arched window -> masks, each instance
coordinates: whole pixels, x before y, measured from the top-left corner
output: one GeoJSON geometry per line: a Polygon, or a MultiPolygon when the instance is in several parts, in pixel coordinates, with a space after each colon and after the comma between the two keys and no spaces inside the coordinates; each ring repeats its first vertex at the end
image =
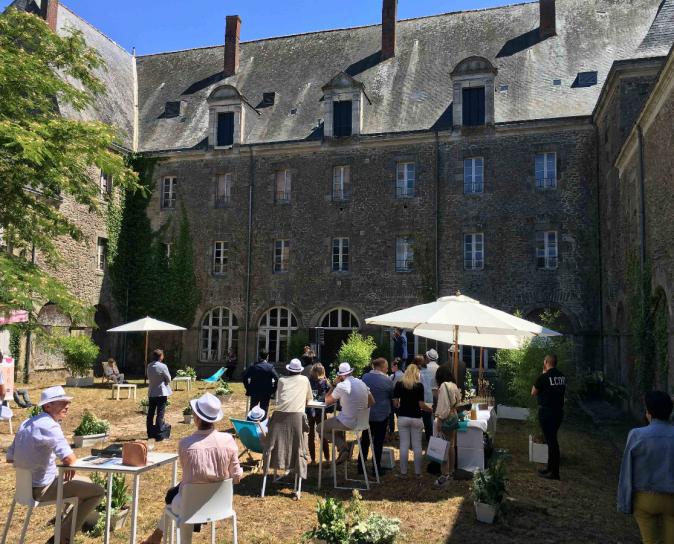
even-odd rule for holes
{"type": "Polygon", "coordinates": [[[229,348],[236,350],[237,346],[237,338],[238,324],[235,316],[227,307],[216,307],[211,310],[204,316],[201,326],[201,346],[200,357],[201,361],[221,361],[225,359],[229,348]]]}
{"type": "Polygon", "coordinates": [[[298,329],[297,319],[290,309],[278,306],[270,309],[262,315],[259,322],[258,331],[258,351],[265,350],[269,352],[269,360],[277,362],[285,360],[288,342],[290,339],[292,332],[298,329]]]}
{"type": "Polygon", "coordinates": [[[356,329],[360,328],[360,323],[356,316],[349,310],[345,308],[336,308],[326,312],[326,313],[321,320],[321,327],[329,329],[356,329]]]}

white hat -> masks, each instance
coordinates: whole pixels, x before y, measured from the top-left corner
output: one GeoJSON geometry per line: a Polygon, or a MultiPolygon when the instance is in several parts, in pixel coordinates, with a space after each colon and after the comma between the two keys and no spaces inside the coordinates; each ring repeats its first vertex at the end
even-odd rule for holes
{"type": "Polygon", "coordinates": [[[199,398],[191,400],[190,404],[194,413],[201,419],[210,423],[215,423],[223,418],[223,413],[221,407],[221,403],[219,399],[210,393],[206,393],[199,398]]]}
{"type": "Polygon", "coordinates": [[[38,404],[40,407],[48,403],[62,401],[71,401],[73,397],[66,395],[65,391],[62,386],[52,386],[42,391],[39,403],[38,404]]]}
{"type": "Polygon", "coordinates": [[[248,419],[252,421],[260,421],[264,420],[266,414],[264,410],[260,406],[260,404],[258,404],[250,410],[247,416],[248,419]]]}
{"type": "Polygon", "coordinates": [[[337,375],[342,376],[348,375],[352,373],[354,369],[352,368],[348,362],[341,362],[338,369],[337,375]]]}
{"type": "Polygon", "coordinates": [[[438,352],[434,349],[430,348],[426,353],[426,356],[429,360],[436,361],[438,360],[438,352]]]}
{"type": "Polygon", "coordinates": [[[286,367],[287,370],[294,373],[300,373],[303,371],[303,367],[301,362],[299,359],[295,358],[290,361],[290,362],[286,367]]]}

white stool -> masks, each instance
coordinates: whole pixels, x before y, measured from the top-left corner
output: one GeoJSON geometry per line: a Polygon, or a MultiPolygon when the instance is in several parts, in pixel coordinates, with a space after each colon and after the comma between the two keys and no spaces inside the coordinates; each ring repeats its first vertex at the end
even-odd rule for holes
{"type": "Polygon", "coordinates": [[[174,386],[175,390],[178,391],[178,383],[181,382],[185,382],[187,387],[188,392],[191,388],[192,378],[189,376],[178,376],[173,378],[174,386]]]}
{"type": "Polygon", "coordinates": [[[12,420],[13,416],[13,412],[9,406],[0,406],[0,421],[8,421],[10,435],[13,435],[13,424],[12,420]]]}
{"type": "Polygon", "coordinates": [[[132,394],[135,401],[136,397],[137,388],[136,384],[130,384],[112,384],[112,398],[115,398],[116,400],[120,400],[120,389],[127,389],[128,393],[127,399],[130,399],[132,394]]]}
{"type": "MultiPolygon", "coordinates": [[[[344,464],[344,477],[347,482],[365,483],[365,488],[357,487],[355,489],[366,490],[370,490],[370,485],[367,473],[366,459],[364,458],[360,436],[362,432],[367,431],[370,441],[370,447],[374,459],[374,446],[371,432],[369,424],[369,416],[370,410],[368,408],[359,412],[355,428],[337,432],[353,433],[356,437],[356,441],[359,451],[359,457],[363,468],[364,480],[348,478],[348,469],[349,459],[344,464]]],[[[335,431],[333,428],[332,433],[332,463],[333,483],[335,489],[354,489],[353,487],[341,487],[337,485],[336,449],[335,442],[335,431]]],[[[375,469],[376,483],[380,484],[379,471],[376,462],[373,463],[375,469]]]]}
{"type": "MultiPolygon", "coordinates": [[[[32,474],[30,470],[25,469],[15,468],[16,480],[16,488],[14,498],[10,507],[7,520],[4,529],[1,543],[5,544],[16,504],[27,506],[28,510],[25,517],[19,541],[19,544],[24,544],[26,534],[32,513],[33,509],[40,506],[46,506],[56,504],[56,501],[37,502],[33,497],[32,474]]],[[[63,498],[64,503],[69,503],[73,505],[72,513],[71,520],[70,542],[74,542],[78,504],[79,501],[77,497],[63,498]]]]}

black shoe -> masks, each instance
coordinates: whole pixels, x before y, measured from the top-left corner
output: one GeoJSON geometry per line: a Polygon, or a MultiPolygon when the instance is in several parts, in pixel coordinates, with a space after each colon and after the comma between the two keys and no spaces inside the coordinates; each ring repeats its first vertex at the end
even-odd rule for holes
{"type": "Polygon", "coordinates": [[[537,471],[539,475],[545,475],[551,472],[550,471],[546,466],[546,468],[540,469],[537,471]]]}
{"type": "Polygon", "coordinates": [[[555,480],[559,481],[560,480],[560,476],[558,474],[556,475],[552,473],[548,472],[549,473],[541,474],[539,472],[539,476],[543,478],[551,480],[555,480]]]}

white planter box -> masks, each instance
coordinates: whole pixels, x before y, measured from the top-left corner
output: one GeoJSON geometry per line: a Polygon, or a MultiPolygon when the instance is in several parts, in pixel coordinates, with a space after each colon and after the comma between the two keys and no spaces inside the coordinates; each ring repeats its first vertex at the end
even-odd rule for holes
{"type": "Polygon", "coordinates": [[[101,434],[89,435],[78,436],[74,436],[74,444],[76,448],[89,447],[94,445],[99,441],[107,439],[108,435],[106,432],[101,434]]]}
{"type": "Polygon", "coordinates": [[[86,387],[94,385],[94,376],[89,376],[85,377],[66,377],[66,387],[86,387]]]}
{"type": "Polygon", "coordinates": [[[496,507],[492,505],[482,503],[474,502],[474,506],[477,520],[483,523],[492,524],[494,521],[496,513],[496,507]]]}
{"type": "Polygon", "coordinates": [[[529,409],[520,407],[513,407],[499,404],[497,407],[497,414],[499,419],[509,419],[523,421],[527,420],[529,417],[529,409]]]}
{"type": "Polygon", "coordinates": [[[111,515],[111,531],[121,530],[124,526],[128,517],[129,512],[129,508],[124,508],[124,509],[113,511],[111,515]]]}
{"type": "Polygon", "coordinates": [[[392,469],[395,467],[394,454],[394,449],[387,447],[382,449],[381,467],[385,469],[392,469]]]}
{"type": "Polygon", "coordinates": [[[545,464],[548,462],[548,448],[547,444],[537,443],[533,441],[533,436],[529,434],[529,461],[531,462],[545,464]]]}

